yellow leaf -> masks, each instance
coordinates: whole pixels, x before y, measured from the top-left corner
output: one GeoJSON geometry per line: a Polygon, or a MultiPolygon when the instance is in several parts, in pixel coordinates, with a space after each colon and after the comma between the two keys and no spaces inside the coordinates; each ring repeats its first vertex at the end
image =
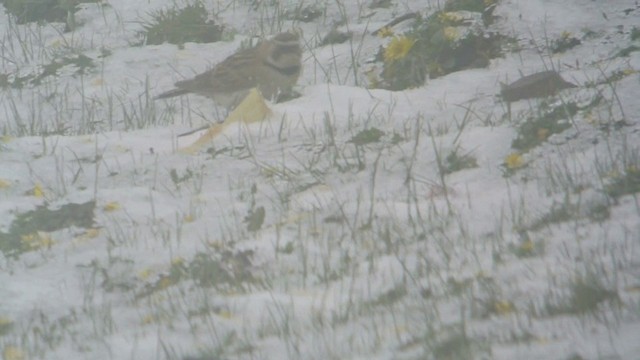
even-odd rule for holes
{"type": "Polygon", "coordinates": [[[109,202],[103,206],[103,210],[107,212],[110,212],[118,210],[121,208],[120,204],[117,202],[109,202]]]}
{"type": "Polygon", "coordinates": [[[185,259],[181,257],[177,257],[177,258],[172,259],[171,264],[173,266],[178,266],[182,265],[185,261],[185,259]]]}
{"type": "Polygon", "coordinates": [[[233,318],[233,314],[230,311],[224,310],[220,312],[219,311],[218,315],[223,318],[227,319],[231,319],[233,318]]]}
{"type": "Polygon", "coordinates": [[[143,325],[147,325],[152,323],[155,322],[156,319],[154,315],[147,315],[142,318],[141,322],[143,325]]]}
{"type": "Polygon", "coordinates": [[[10,188],[9,187],[11,186],[11,182],[7,180],[1,179],[0,180],[0,189],[10,188]]]}
{"type": "Polygon", "coordinates": [[[45,247],[50,248],[55,243],[48,233],[39,231],[21,236],[21,242],[28,247],[33,250],[38,249],[45,247]]]}
{"type": "Polygon", "coordinates": [[[138,275],[138,276],[140,279],[145,280],[149,278],[152,273],[152,271],[150,268],[146,268],[146,269],[141,270],[138,275]]]}
{"type": "Polygon", "coordinates": [[[9,319],[4,317],[0,317],[0,327],[1,327],[13,324],[13,321],[9,319]]]}
{"type": "Polygon", "coordinates": [[[32,190],[32,195],[38,198],[40,198],[44,197],[44,192],[40,184],[38,183],[36,183],[36,184],[32,190]]]}
{"type": "Polygon", "coordinates": [[[175,281],[169,277],[162,277],[157,284],[156,288],[159,290],[161,290],[165,289],[169,287],[175,283],[175,281]]]}
{"type": "Polygon", "coordinates": [[[87,238],[94,238],[98,236],[100,231],[98,230],[100,229],[93,228],[89,228],[91,229],[87,229],[83,235],[84,236],[87,238]]]}
{"type": "Polygon", "coordinates": [[[99,234],[99,229],[92,228],[88,229],[84,232],[84,233],[77,237],[75,239],[76,242],[84,242],[90,239],[96,238],[99,234]]]}
{"type": "Polygon", "coordinates": [[[190,154],[195,153],[204,146],[208,144],[228,126],[233,123],[239,122],[250,123],[262,121],[269,116],[271,112],[259,90],[254,87],[245,98],[229,115],[222,124],[217,124],[210,127],[205,134],[204,134],[190,146],[179,150],[183,153],[190,154]]]}
{"type": "Polygon", "coordinates": [[[535,246],[534,242],[530,240],[527,240],[520,244],[520,249],[522,252],[529,253],[533,252],[535,248],[535,246]]]}
{"type": "Polygon", "coordinates": [[[26,359],[26,357],[23,351],[18,347],[12,345],[8,345],[4,348],[3,353],[3,360],[22,360],[26,359]]]}
{"type": "Polygon", "coordinates": [[[501,315],[505,315],[514,311],[514,308],[510,301],[497,301],[495,302],[494,303],[494,309],[497,314],[501,315]]]}

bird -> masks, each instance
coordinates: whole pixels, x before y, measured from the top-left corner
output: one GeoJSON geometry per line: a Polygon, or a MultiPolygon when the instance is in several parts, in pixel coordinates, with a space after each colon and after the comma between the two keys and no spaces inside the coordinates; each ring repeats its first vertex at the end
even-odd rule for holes
{"type": "Polygon", "coordinates": [[[296,84],[302,70],[302,52],[300,44],[300,35],[296,32],[291,31],[277,34],[273,38],[261,41],[256,46],[238,51],[221,62],[211,69],[186,80],[176,82],[174,89],[158,95],[153,99],[163,99],[192,93],[210,98],[217,104],[232,110],[242,100],[246,97],[251,89],[257,88],[265,99],[275,100],[278,96],[288,92],[296,84]]]}
{"type": "Polygon", "coordinates": [[[551,96],[564,89],[577,87],[576,85],[563,79],[557,71],[544,71],[523,77],[510,84],[501,84],[501,90],[500,94],[505,101],[510,102],[526,99],[551,96]]]}

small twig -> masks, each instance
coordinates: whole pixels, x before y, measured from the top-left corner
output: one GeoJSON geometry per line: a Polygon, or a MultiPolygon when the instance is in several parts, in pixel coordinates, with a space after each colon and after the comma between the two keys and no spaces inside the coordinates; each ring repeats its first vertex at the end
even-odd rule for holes
{"type": "Polygon", "coordinates": [[[190,135],[199,131],[207,129],[211,127],[211,125],[204,125],[200,127],[189,131],[181,134],[177,135],[177,137],[181,137],[190,135]]]}

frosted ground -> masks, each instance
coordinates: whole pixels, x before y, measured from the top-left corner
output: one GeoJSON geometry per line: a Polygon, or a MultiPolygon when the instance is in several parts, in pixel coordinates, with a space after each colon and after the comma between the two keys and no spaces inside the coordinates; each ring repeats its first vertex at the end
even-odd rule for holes
{"type": "MultiPolygon", "coordinates": [[[[5,359],[635,359],[640,352],[640,210],[637,194],[640,163],[640,51],[615,56],[640,40],[629,37],[634,25],[640,26],[640,9],[635,1],[499,1],[493,29],[517,38],[518,50],[491,61],[489,67],[461,71],[427,81],[424,86],[396,92],[367,88],[367,74],[379,49],[391,40],[370,34],[401,14],[417,11],[425,15],[438,9],[437,1],[411,0],[391,1],[391,7],[370,9],[365,1],[313,1],[324,13],[311,23],[293,22],[282,15],[296,3],[234,0],[205,2],[208,10],[237,35],[227,41],[203,44],[133,46],[151,12],[174,5],[169,1],[115,1],[84,5],[75,15],[81,26],[65,34],[62,24],[13,24],[3,11],[0,17],[1,72],[10,79],[38,72],[54,55],[70,51],[89,57],[99,66],[80,75],[70,64],[37,85],[0,89],[0,233],[8,233],[21,215],[38,209],[75,211],[90,224],[76,222],[52,231],[42,228],[20,237],[24,251],[15,254],[5,243],[0,254],[0,349],[5,359]],[[224,119],[224,113],[207,99],[192,95],[153,103],[151,97],[226,58],[252,35],[270,35],[295,26],[304,31],[304,72],[297,87],[301,97],[270,106],[274,114],[264,122],[228,128],[200,153],[184,154],[177,150],[195,139],[176,135],[224,119]],[[509,118],[506,105],[496,96],[501,84],[553,66],[579,88],[566,90],[551,101],[589,104],[598,94],[603,101],[570,117],[570,126],[520,155],[511,146],[524,119],[538,111],[539,99],[513,102],[509,118]],[[582,39],[582,45],[551,56],[545,47],[568,32],[582,39]],[[477,166],[445,173],[445,159],[451,153],[472,158],[477,166]],[[318,45],[335,24],[354,35],[344,44],[318,45]],[[621,193],[615,190],[630,182],[636,190],[621,193]],[[382,135],[374,141],[361,141],[373,132],[382,135]]],[[[393,27],[400,35],[411,22],[393,27]]]]}

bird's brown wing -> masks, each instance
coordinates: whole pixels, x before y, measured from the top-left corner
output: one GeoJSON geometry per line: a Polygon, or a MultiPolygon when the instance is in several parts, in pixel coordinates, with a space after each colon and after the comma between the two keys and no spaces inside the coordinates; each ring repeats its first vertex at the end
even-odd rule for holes
{"type": "Polygon", "coordinates": [[[254,53],[254,49],[246,49],[227,58],[212,69],[198,75],[191,79],[182,81],[175,83],[177,87],[191,92],[205,94],[218,92],[222,91],[231,93],[237,91],[249,89],[257,85],[255,74],[255,69],[256,57],[254,53]]]}

